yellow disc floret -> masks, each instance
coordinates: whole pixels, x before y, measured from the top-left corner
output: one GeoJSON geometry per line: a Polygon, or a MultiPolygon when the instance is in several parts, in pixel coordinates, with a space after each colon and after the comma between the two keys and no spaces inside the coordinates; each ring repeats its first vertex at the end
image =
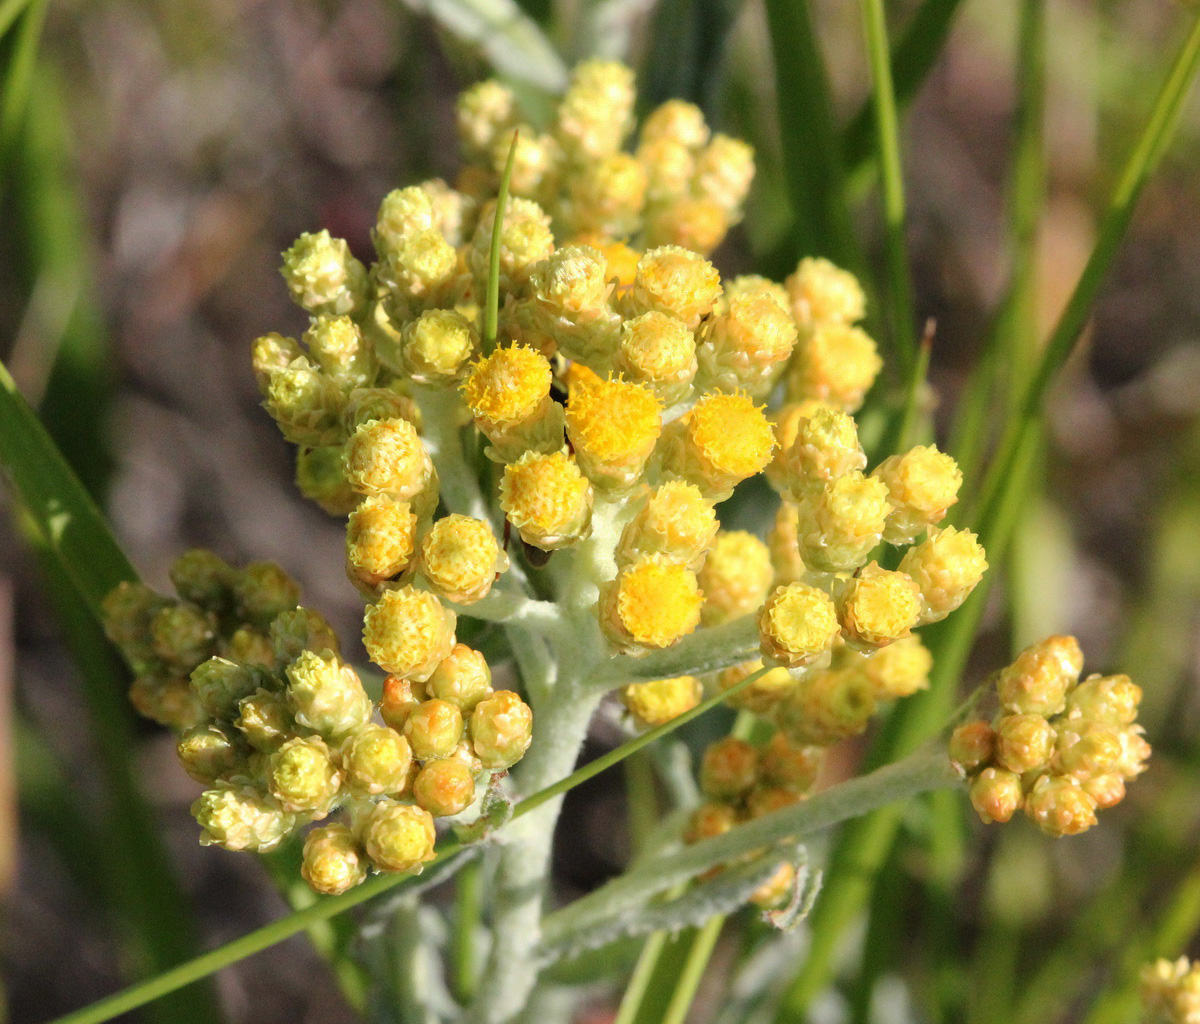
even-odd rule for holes
{"type": "Polygon", "coordinates": [[[815,328],[809,337],[798,346],[789,379],[789,397],[793,399],[816,398],[851,412],[858,409],[882,367],[874,340],[859,328],[838,323],[829,323],[815,328]]]}
{"type": "Polygon", "coordinates": [[[850,580],[840,594],[837,605],[843,638],[852,646],[861,650],[871,650],[885,646],[908,635],[919,619],[921,608],[920,590],[914,581],[903,573],[888,571],[871,562],[855,577],[850,580]]]}
{"type": "Polygon", "coordinates": [[[679,401],[688,391],[697,370],[696,346],[693,334],[682,320],[665,313],[650,312],[624,321],[614,364],[628,379],[645,384],[665,402],[679,401]]]}
{"type": "Polygon", "coordinates": [[[908,549],[898,568],[917,582],[922,594],[922,624],[939,621],[959,607],[979,582],[988,567],[985,552],[974,533],[952,527],[931,530],[927,541],[908,549]]]}
{"type": "Polygon", "coordinates": [[[800,261],[795,271],[785,282],[794,319],[801,328],[808,329],[827,324],[851,325],[861,320],[865,314],[865,297],[861,286],[853,274],[837,267],[827,259],[807,257],[800,261]]]}
{"type": "Polygon", "coordinates": [[[452,514],[437,520],[421,542],[421,571],[434,591],[446,599],[461,604],[473,603],[486,596],[500,572],[508,567],[508,558],[500,548],[490,526],[481,520],[458,514],[452,514]]]}
{"type": "Polygon", "coordinates": [[[918,446],[903,454],[889,456],[870,474],[886,483],[892,508],[883,538],[891,544],[909,544],[927,528],[941,522],[949,508],[956,502],[962,482],[962,473],[954,459],[933,446],[918,446]]]}
{"type": "Polygon", "coordinates": [[[624,529],[616,553],[618,564],[623,566],[651,556],[697,569],[719,528],[712,502],[705,498],[697,487],[682,480],[673,480],[663,484],[648,495],[645,503],[624,529]]]}
{"type": "Polygon", "coordinates": [[[770,459],[775,443],[771,426],[762,409],[747,395],[714,393],[701,398],[689,414],[677,421],[678,426],[672,435],[672,448],[666,464],[667,471],[693,482],[709,497],[722,501],[736,484],[762,471],[770,459]]]}
{"type": "Polygon", "coordinates": [[[676,316],[693,330],[710,311],[721,291],[719,274],[712,264],[695,253],[677,246],[663,246],[646,252],[639,261],[632,287],[626,299],[631,314],[659,311],[676,316]]]}
{"type": "Polygon", "coordinates": [[[566,413],[567,432],[582,470],[594,483],[612,486],[628,486],[640,477],[661,431],[661,403],[647,387],[617,379],[605,380],[592,376],[572,379],[566,413]]]}
{"type": "Polygon", "coordinates": [[[435,595],[405,586],[384,592],[377,603],[367,609],[364,622],[364,642],[371,659],[388,673],[423,681],[428,678],[439,662],[449,654],[454,644],[455,613],[444,607],[435,595]]]}
{"type": "Polygon", "coordinates": [[[645,650],[668,647],[695,629],[699,622],[703,598],[693,573],[684,566],[645,559],[621,571],[616,579],[602,588],[600,605],[602,628],[621,653],[641,653],[645,650]]]}
{"type": "Polygon", "coordinates": [[[505,467],[500,487],[500,503],[507,517],[526,543],[547,550],[564,547],[586,536],[590,526],[592,503],[592,488],[573,458],[564,451],[547,454],[529,452],[505,467]]]}
{"type": "Polygon", "coordinates": [[[348,517],[346,535],[347,572],[353,580],[369,588],[400,574],[408,567],[414,553],[417,518],[409,503],[397,501],[385,495],[365,498],[348,517]]]}
{"type": "Polygon", "coordinates": [[[621,701],[638,724],[645,727],[655,727],[670,721],[698,705],[702,697],[703,689],[699,680],[692,676],[678,677],[628,685],[621,692],[621,701]]]}
{"type": "Polygon", "coordinates": [[[465,402],[478,419],[501,425],[519,424],[534,415],[543,401],[548,398],[552,377],[551,366],[544,356],[528,346],[513,345],[498,349],[475,364],[465,381],[462,389],[465,402]]]}
{"type": "Polygon", "coordinates": [[[363,424],[354,432],[346,446],[346,474],[348,482],[356,492],[366,495],[386,495],[406,502],[419,494],[429,485],[433,477],[433,466],[430,456],[412,423],[399,418],[369,421],[363,424]]]}
{"type": "Polygon", "coordinates": [[[798,582],[778,587],[766,600],[759,617],[760,642],[764,659],[790,667],[798,667],[810,664],[830,649],[839,629],[835,607],[828,595],[814,587],[798,582]]]}
{"type": "Polygon", "coordinates": [[[756,612],[761,606],[771,588],[774,572],[768,547],[752,533],[738,530],[726,531],[718,532],[697,579],[705,597],[702,618],[706,625],[713,625],[756,612]]]}

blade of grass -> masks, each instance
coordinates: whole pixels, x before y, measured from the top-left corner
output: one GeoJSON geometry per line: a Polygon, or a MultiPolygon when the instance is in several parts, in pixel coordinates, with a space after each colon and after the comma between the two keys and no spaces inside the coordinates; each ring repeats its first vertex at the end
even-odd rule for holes
{"type": "Polygon", "coordinates": [[[794,219],[787,262],[793,265],[803,255],[822,255],[862,276],[864,262],[854,237],[850,211],[846,201],[844,176],[827,71],[812,21],[808,0],[765,0],[774,62],[780,138],[788,192],[794,219]]]}
{"type": "Polygon", "coordinates": [[[872,83],[872,105],[876,147],[882,178],[882,196],[885,225],[885,249],[890,307],[889,323],[892,341],[902,377],[911,379],[918,356],[914,320],[914,307],[905,229],[906,225],[905,197],[895,97],[890,67],[886,18],[882,0],[859,0],[872,83]]]}
{"type": "Polygon", "coordinates": [[[0,36],[4,35],[29,4],[32,0],[3,0],[0,4],[0,36]]]}
{"type": "Polygon", "coordinates": [[[16,27],[0,91],[0,170],[9,167],[19,134],[26,117],[31,83],[37,59],[37,53],[48,7],[48,0],[30,0],[16,27]]]}
{"type": "Polygon", "coordinates": [[[519,139],[519,130],[514,130],[512,139],[496,197],[492,236],[490,241],[488,271],[484,316],[483,344],[486,351],[490,351],[496,344],[498,327],[499,287],[500,260],[504,218],[519,139]]]}
{"type": "Polygon", "coordinates": [[[661,1024],[684,1024],[701,981],[726,920],[724,916],[719,915],[710,919],[693,937],[665,1014],[661,1019],[661,1024]]]}

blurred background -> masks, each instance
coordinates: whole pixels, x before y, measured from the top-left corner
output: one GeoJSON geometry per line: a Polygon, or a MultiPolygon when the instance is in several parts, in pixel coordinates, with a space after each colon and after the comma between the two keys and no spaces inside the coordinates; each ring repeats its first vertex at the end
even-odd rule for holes
{"type": "MultiPolygon", "coordinates": [[[[342,525],[300,498],[292,483],[291,450],[261,408],[249,364],[249,342],[268,330],[303,331],[278,274],[279,254],[300,232],[326,227],[364,258],[379,199],[391,188],[458,170],[452,103],[458,90],[508,62],[505,32],[479,30],[479,19],[505,19],[508,3],[376,0],[5,0],[0,3],[0,357],[109,516],[130,558],[149,584],[165,590],[168,564],[188,546],[209,546],[231,561],[278,560],[347,639],[357,636],[362,601],[342,575],[342,525]]],[[[1143,714],[1158,756],[1126,802],[1088,836],[1052,844],[1025,826],[985,834],[972,823],[948,918],[915,893],[931,870],[918,851],[892,866],[903,922],[889,967],[903,996],[876,1001],[878,1020],[1082,1020],[1133,936],[1159,936],[1170,917],[1179,953],[1200,920],[1197,664],[1200,586],[1200,108],[1192,101],[1164,165],[1145,194],[1082,345],[1054,390],[1041,480],[1023,510],[1004,588],[994,591],[970,676],[976,681],[1027,642],[1058,630],[1079,634],[1091,671],[1126,670],[1147,690],[1143,714]]],[[[138,944],[141,871],[176,878],[195,913],[195,940],[209,948],[282,914],[286,907],[255,859],[198,847],[187,807],[199,789],[175,766],[170,735],[123,713],[121,670],[70,593],[23,541],[19,512],[0,488],[0,945],[5,969],[0,1019],[38,1022],[88,1003],[188,948],[182,921],[160,950],[138,944]]],[[[1007,285],[1016,84],[1017,5],[997,0],[958,3],[945,48],[905,116],[903,140],[917,314],[937,324],[930,377],[943,434],[1007,285]]],[[[759,0],[522,0],[523,16],[541,25],[567,64],[594,51],[626,58],[638,69],[646,106],[675,95],[701,103],[713,125],[754,143],[760,171],[746,219],[714,257],[722,272],[788,273],[800,253],[784,182],[770,41],[759,0]]],[[[1143,122],[1180,32],[1181,7],[1163,0],[1062,0],[1046,5],[1046,195],[1034,279],[1042,335],[1053,323],[1093,244],[1098,209],[1143,122]]],[[[297,938],[223,972],[216,983],[229,1021],[354,1019],[308,942],[297,938]]],[[[619,869],[626,855],[622,782],[603,778],[573,795],[557,865],[563,896],[585,890],[619,869]]],[[[850,125],[870,89],[856,6],[825,0],[812,5],[841,123],[850,125]]],[[[851,174],[857,234],[879,266],[883,230],[870,165],[851,174]]],[[[699,1000],[696,1019],[710,1019],[721,997],[716,987],[699,1000]]],[[[897,30],[918,6],[908,0],[888,5],[897,30]]],[[[596,727],[597,750],[616,736],[603,719],[596,727]]],[[[612,1006],[598,993],[594,1021],[612,1006]]]]}

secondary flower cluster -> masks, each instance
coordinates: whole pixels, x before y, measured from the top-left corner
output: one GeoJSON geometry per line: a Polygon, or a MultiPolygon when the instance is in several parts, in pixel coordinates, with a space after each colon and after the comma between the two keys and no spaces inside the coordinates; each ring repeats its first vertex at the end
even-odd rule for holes
{"type": "Polygon", "coordinates": [[[1096,824],[1096,811],[1116,805],[1125,797],[1125,784],[1143,771],[1151,750],[1135,720],[1142,690],[1126,676],[1091,676],[1079,683],[1084,658],[1074,637],[1056,635],[1031,646],[997,676],[1000,710],[990,723],[978,719],[956,728],[949,745],[950,759],[968,775],[970,799],[984,822],[1007,822],[1019,808],[1049,836],[1076,835],[1096,824]]]}
{"type": "Polygon", "coordinates": [[[479,776],[511,767],[529,746],[532,724],[529,709],[514,692],[493,690],[487,665],[481,654],[458,644],[436,664],[424,685],[389,675],[378,710],[355,671],[341,660],[337,636],[318,613],[298,606],[299,588],[280,568],[262,562],[237,571],[209,552],[192,551],[178,560],[170,573],[182,600],[165,599],[140,584],[121,584],[105,601],[107,631],[140,673],[133,687],[134,704],[181,733],[176,750],[187,773],[208,787],[191,808],[202,829],[201,843],[233,850],[270,851],[295,830],[344,808],[347,820],[310,830],[304,848],[302,875],[320,893],[340,893],[364,880],[371,865],[382,871],[409,871],[434,856],[435,817],[459,814],[474,802],[479,776]]]}
{"type": "Polygon", "coordinates": [[[1184,956],[1176,960],[1160,959],[1142,969],[1140,981],[1140,991],[1143,1009],[1143,1024],[1200,1024],[1200,965],[1195,965],[1184,956]]]}

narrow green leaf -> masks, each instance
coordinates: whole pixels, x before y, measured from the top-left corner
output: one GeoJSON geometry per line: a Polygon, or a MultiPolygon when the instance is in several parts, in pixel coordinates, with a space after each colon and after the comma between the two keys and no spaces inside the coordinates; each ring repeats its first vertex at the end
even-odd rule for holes
{"type": "Polygon", "coordinates": [[[849,208],[846,201],[844,176],[827,71],[812,21],[808,0],[765,0],[774,61],[780,138],[788,194],[794,218],[788,262],[793,265],[803,255],[822,255],[860,275],[864,264],[855,240],[849,208]]]}
{"type": "Polygon", "coordinates": [[[717,916],[712,918],[697,932],[693,938],[665,1015],[662,1019],[662,1024],[684,1024],[700,983],[725,923],[725,916],[717,916]]]}
{"type": "Polygon", "coordinates": [[[4,35],[29,4],[32,0],[3,0],[0,4],[0,36],[4,35]]]}
{"type": "Polygon", "coordinates": [[[499,184],[490,245],[486,297],[485,301],[483,342],[486,350],[493,348],[497,341],[498,323],[500,260],[504,219],[519,139],[519,130],[514,130],[504,170],[499,184]]]}
{"type": "MultiPolygon", "coordinates": [[[[37,53],[48,7],[48,0],[29,0],[17,26],[0,89],[0,160],[8,164],[17,137],[26,116],[31,82],[37,59],[37,53]]],[[[8,15],[9,11],[0,11],[0,15],[8,15]]]]}

